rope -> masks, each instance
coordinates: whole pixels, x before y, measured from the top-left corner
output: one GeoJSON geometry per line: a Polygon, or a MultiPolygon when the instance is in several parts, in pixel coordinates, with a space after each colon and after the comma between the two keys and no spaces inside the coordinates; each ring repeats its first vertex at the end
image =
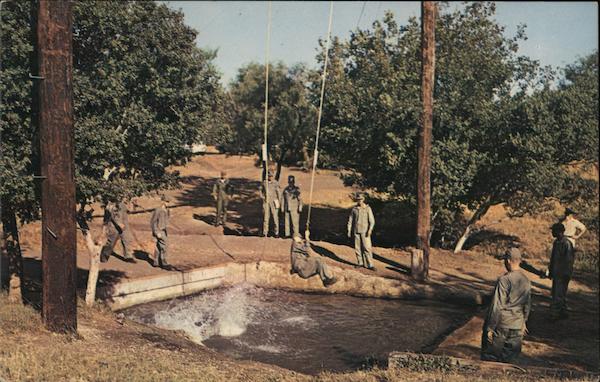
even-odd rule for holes
{"type": "MultiPolygon", "coordinates": [[[[268,144],[268,111],[269,89],[269,70],[270,48],[271,22],[271,0],[268,3],[268,21],[266,41],[265,66],[265,93],[264,116],[264,145],[261,154],[265,163],[263,184],[265,188],[265,208],[263,212],[264,214],[263,218],[268,217],[270,221],[268,182],[268,144]]],[[[266,240],[269,224],[267,224],[267,232],[263,232],[265,240],[263,240],[263,248],[261,258],[263,258],[266,247],[266,240]]]]}
{"type": "Polygon", "coordinates": [[[333,1],[330,1],[330,7],[328,28],[325,52],[324,68],[323,69],[319,108],[315,143],[310,189],[306,228],[308,232],[310,227],[310,222],[313,190],[314,186],[314,178],[316,170],[316,166],[318,159],[318,148],[322,113],[326,78],[327,73],[328,57],[332,24],[333,8],[333,1]]]}

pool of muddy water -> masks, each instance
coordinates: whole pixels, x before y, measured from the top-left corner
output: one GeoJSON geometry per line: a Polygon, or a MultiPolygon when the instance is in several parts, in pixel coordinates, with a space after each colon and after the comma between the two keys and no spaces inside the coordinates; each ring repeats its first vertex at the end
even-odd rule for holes
{"type": "Polygon", "coordinates": [[[307,294],[259,288],[246,283],[228,288],[222,288],[187,297],[136,306],[123,311],[128,318],[167,329],[184,331],[192,340],[238,359],[253,360],[276,365],[304,373],[315,374],[321,371],[345,371],[358,369],[376,364],[384,367],[390,351],[404,351],[429,352],[447,335],[474,314],[474,309],[427,301],[386,300],[335,295],[307,294]]]}

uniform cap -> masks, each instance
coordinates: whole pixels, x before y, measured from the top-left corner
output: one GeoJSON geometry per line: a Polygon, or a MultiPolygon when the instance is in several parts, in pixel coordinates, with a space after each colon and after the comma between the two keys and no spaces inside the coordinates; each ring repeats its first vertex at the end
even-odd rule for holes
{"type": "Polygon", "coordinates": [[[565,210],[565,215],[572,215],[577,214],[572,208],[568,207],[565,210]]]}
{"type": "Polygon", "coordinates": [[[501,258],[505,260],[516,261],[520,261],[522,257],[521,249],[517,248],[513,247],[514,248],[509,248],[504,254],[501,258]]]}

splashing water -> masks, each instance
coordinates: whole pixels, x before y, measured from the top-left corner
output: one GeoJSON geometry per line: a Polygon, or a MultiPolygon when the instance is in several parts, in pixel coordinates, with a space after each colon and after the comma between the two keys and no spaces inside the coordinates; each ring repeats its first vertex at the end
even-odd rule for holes
{"type": "Polygon", "coordinates": [[[192,340],[223,352],[235,358],[256,360],[274,364],[302,372],[315,373],[325,370],[340,371],[359,368],[369,364],[385,362],[390,351],[425,351],[449,329],[464,321],[473,312],[448,305],[425,302],[396,301],[326,295],[304,294],[265,289],[246,284],[209,291],[193,296],[146,304],[127,309],[125,313],[130,319],[167,329],[184,331],[192,340]]]}

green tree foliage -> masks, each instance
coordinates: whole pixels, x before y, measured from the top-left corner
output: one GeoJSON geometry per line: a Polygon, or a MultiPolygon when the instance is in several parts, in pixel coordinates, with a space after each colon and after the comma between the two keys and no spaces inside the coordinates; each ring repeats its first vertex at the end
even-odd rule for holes
{"type": "MultiPolygon", "coordinates": [[[[309,100],[310,85],[314,79],[314,74],[301,65],[288,68],[281,63],[270,66],[269,76],[268,134],[269,158],[278,164],[278,174],[283,163],[294,163],[302,158],[303,150],[312,138],[316,125],[316,109],[309,100]]],[[[260,148],[264,138],[265,69],[264,65],[250,63],[240,69],[238,75],[231,85],[229,93],[230,101],[232,106],[230,115],[232,132],[228,141],[225,146],[225,151],[239,153],[260,153],[260,148]]]]}
{"type": "MultiPolygon", "coordinates": [[[[131,197],[176,184],[178,175],[168,172],[167,167],[185,159],[190,153],[183,146],[203,139],[216,111],[221,107],[221,94],[217,73],[211,62],[215,53],[200,50],[194,43],[198,33],[183,23],[183,14],[153,2],[90,1],[73,3],[73,57],[75,132],[75,152],[77,199],[81,207],[98,200],[105,201],[131,197]]],[[[34,156],[38,146],[31,103],[35,98],[32,79],[27,74],[37,72],[33,52],[36,6],[34,2],[11,1],[2,3],[2,27],[0,127],[2,154],[0,158],[0,197],[2,201],[3,218],[13,211],[22,221],[38,217],[39,207],[33,175],[39,172],[34,156]]]]}
{"type": "MultiPolygon", "coordinates": [[[[452,229],[466,207],[475,212],[470,225],[480,219],[492,204],[507,203],[514,215],[529,212],[541,207],[546,197],[559,195],[571,177],[560,165],[581,155],[564,156],[558,143],[561,129],[578,130],[572,124],[559,128],[559,119],[553,107],[556,94],[550,87],[554,73],[526,57],[517,55],[519,41],[526,39],[522,25],[513,37],[505,37],[504,28],[493,19],[495,4],[478,2],[469,4],[456,11],[441,10],[436,27],[436,71],[432,159],[432,200],[435,232],[434,239],[457,238],[460,233],[452,229]]],[[[372,29],[356,30],[346,42],[335,40],[331,51],[323,128],[323,147],[328,153],[354,172],[347,177],[348,182],[386,192],[415,206],[416,178],[416,134],[420,116],[420,24],[414,17],[404,26],[398,26],[390,12],[382,20],[374,22],[372,29]]],[[[582,128],[593,144],[597,146],[597,120],[582,128]]],[[[595,113],[593,98],[586,103],[580,102],[574,108],[586,108],[586,113],[595,113]]],[[[571,77],[575,76],[575,68],[570,69],[571,77]]]]}

